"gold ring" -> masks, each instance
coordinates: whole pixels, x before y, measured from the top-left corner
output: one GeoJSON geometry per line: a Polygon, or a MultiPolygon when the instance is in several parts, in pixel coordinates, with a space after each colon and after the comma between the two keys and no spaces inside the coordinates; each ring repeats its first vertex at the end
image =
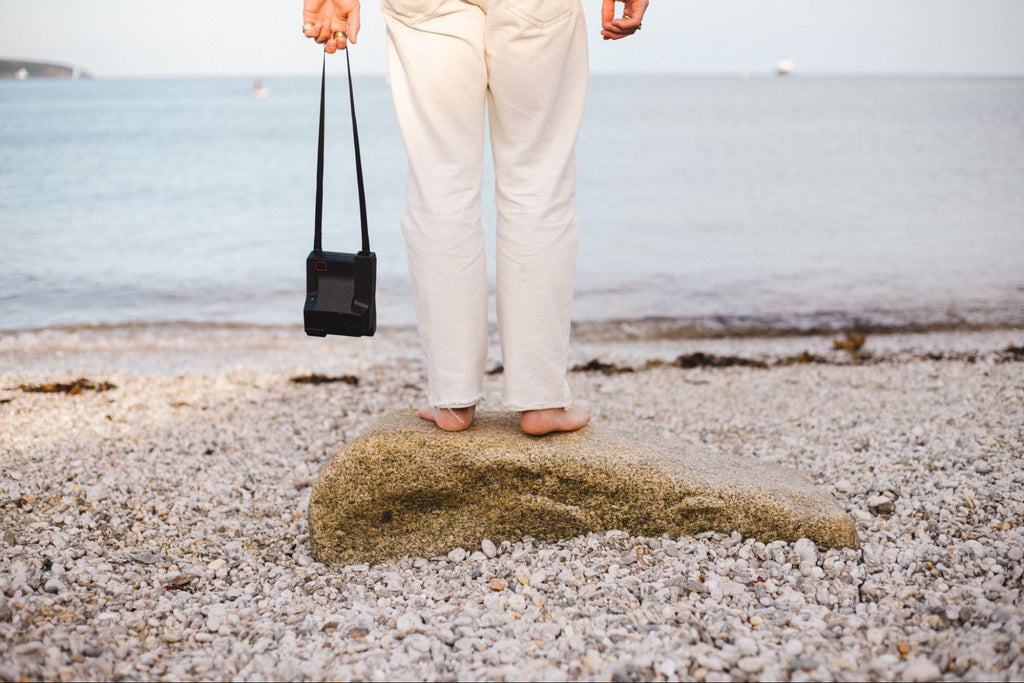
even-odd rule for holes
{"type": "Polygon", "coordinates": [[[630,19],[632,18],[631,15],[623,13],[625,14],[622,15],[622,19],[630,19]]]}
{"type": "Polygon", "coordinates": [[[343,39],[347,39],[347,33],[344,31],[335,31],[333,34],[333,38],[336,40],[343,39]]]}
{"type": "Polygon", "coordinates": [[[309,23],[302,25],[302,32],[304,33],[309,30],[313,28],[314,24],[309,23]]]}

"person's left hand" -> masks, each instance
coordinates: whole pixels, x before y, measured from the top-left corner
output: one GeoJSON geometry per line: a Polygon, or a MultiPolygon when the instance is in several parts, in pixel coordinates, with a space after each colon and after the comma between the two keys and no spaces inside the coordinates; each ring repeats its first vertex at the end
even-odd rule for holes
{"type": "Polygon", "coordinates": [[[348,42],[355,44],[360,25],[360,0],[303,0],[303,25],[311,27],[303,30],[303,34],[314,39],[319,44],[325,44],[325,51],[332,54],[338,50],[346,49],[348,42]],[[347,36],[334,35],[343,31],[347,36]]]}
{"type": "Polygon", "coordinates": [[[641,28],[641,23],[645,12],[649,4],[649,0],[603,0],[602,9],[602,29],[601,34],[605,40],[617,40],[632,35],[641,28]],[[624,6],[622,18],[615,19],[615,2],[623,2],[624,6]]]}

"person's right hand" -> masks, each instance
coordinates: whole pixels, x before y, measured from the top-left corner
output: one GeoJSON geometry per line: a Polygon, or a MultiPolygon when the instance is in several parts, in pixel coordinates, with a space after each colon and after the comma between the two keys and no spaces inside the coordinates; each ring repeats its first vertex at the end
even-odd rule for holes
{"type": "Polygon", "coordinates": [[[303,31],[304,35],[315,40],[319,44],[325,44],[325,51],[332,54],[340,49],[346,49],[348,42],[355,44],[360,25],[360,0],[304,0],[303,9],[303,25],[313,25],[303,31]],[[344,32],[348,35],[335,37],[336,32],[344,32]]]}

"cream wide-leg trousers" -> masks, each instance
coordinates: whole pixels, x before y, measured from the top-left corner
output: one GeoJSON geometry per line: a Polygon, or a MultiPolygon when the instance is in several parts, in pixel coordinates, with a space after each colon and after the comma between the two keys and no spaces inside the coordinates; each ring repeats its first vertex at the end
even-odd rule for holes
{"type": "Polygon", "coordinates": [[[571,399],[566,377],[577,242],[574,148],[584,108],[588,71],[586,28],[580,0],[381,0],[388,33],[389,77],[399,123],[408,156],[407,208],[402,220],[420,340],[428,362],[428,404],[441,408],[467,407],[480,401],[488,341],[486,256],[481,223],[481,200],[486,106],[495,168],[497,221],[496,298],[507,407],[515,411],[569,406],[571,399]]]}

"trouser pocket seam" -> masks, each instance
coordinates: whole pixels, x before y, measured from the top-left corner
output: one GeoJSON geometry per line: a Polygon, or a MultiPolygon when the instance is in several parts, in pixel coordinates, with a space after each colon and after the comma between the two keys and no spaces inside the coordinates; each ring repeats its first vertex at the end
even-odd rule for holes
{"type": "MultiPolygon", "coordinates": [[[[505,7],[508,11],[524,20],[534,26],[540,28],[546,28],[562,21],[568,17],[573,13],[573,5],[571,1],[562,2],[563,7],[562,11],[551,17],[541,17],[528,9],[529,2],[522,0],[504,0],[505,7]]],[[[540,0],[544,4],[559,4],[554,0],[540,0]]]]}
{"type": "Polygon", "coordinates": [[[408,2],[403,3],[399,2],[398,5],[400,7],[404,4],[406,11],[403,13],[396,8],[396,0],[381,0],[380,8],[383,13],[407,25],[414,25],[428,18],[437,12],[444,0],[435,0],[429,4],[424,11],[421,6],[420,11],[409,11],[409,5],[417,4],[408,2]]]}

